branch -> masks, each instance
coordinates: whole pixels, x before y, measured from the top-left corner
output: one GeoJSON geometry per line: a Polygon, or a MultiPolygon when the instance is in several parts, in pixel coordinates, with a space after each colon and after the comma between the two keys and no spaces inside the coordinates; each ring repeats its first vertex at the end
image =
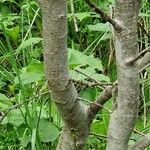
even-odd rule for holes
{"type": "Polygon", "coordinates": [[[98,112],[99,110],[103,108],[103,106],[112,96],[112,92],[113,86],[107,86],[106,88],[96,100],[92,103],[90,105],[88,109],[88,114],[90,122],[90,124],[93,120],[95,116],[98,112]]]}
{"type": "Polygon", "coordinates": [[[127,65],[133,65],[133,63],[134,63],[141,58],[147,53],[150,52],[150,46],[148,47],[138,54],[138,56],[132,59],[127,61],[126,64],[127,65]]]}
{"type": "Polygon", "coordinates": [[[75,145],[78,149],[82,149],[89,131],[88,124],[88,120],[87,116],[86,105],[81,102],[77,100],[78,94],[73,83],[70,79],[68,66],[67,35],[67,0],[38,0],[42,11],[43,31],[43,38],[44,56],[44,60],[46,79],[49,85],[53,99],[62,118],[64,122],[65,126],[64,130],[63,130],[58,143],[57,149],[74,150],[75,145]],[[75,137],[76,142],[75,144],[71,134],[70,135],[71,129],[76,131],[76,135],[75,137]]]}
{"type": "Polygon", "coordinates": [[[139,69],[140,71],[143,70],[150,65],[150,52],[148,52],[148,53],[144,55],[145,56],[141,58],[143,59],[139,59],[138,64],[139,69]]]}
{"type": "MultiPolygon", "coordinates": [[[[92,81],[92,83],[90,83],[90,85],[97,86],[102,87],[100,88],[104,88],[109,85],[113,85],[113,83],[106,83],[100,82],[89,76],[83,72],[79,70],[75,69],[74,71],[76,71],[76,72],[81,74],[88,78],[88,79],[92,81]]],[[[82,82],[84,84],[86,84],[85,82],[81,81],[79,82],[82,82]]],[[[77,81],[78,83],[79,81],[80,80],[77,81]]],[[[72,78],[71,80],[73,80],[72,78]]],[[[87,85],[88,85],[88,84],[87,84],[87,85]]]]}
{"type": "Polygon", "coordinates": [[[138,21],[137,25],[138,23],[138,26],[147,37],[150,38],[150,34],[145,30],[142,24],[138,21]]]}
{"type": "Polygon", "coordinates": [[[129,150],[144,150],[146,147],[150,146],[150,134],[148,134],[146,135],[140,139],[134,144],[127,149],[129,150]]]}
{"type": "Polygon", "coordinates": [[[107,22],[108,22],[113,25],[113,26],[116,30],[121,31],[122,29],[123,28],[119,25],[118,24],[118,23],[105,13],[93,3],[89,0],[85,0],[85,1],[95,12],[99,14],[101,18],[107,22]]]}

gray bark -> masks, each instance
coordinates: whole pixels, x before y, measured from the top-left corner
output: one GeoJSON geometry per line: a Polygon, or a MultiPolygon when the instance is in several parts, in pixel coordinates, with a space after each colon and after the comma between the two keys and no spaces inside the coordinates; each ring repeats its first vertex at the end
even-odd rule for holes
{"type": "Polygon", "coordinates": [[[129,138],[134,127],[137,117],[138,110],[139,96],[139,79],[138,66],[135,62],[133,65],[125,65],[128,60],[128,59],[137,57],[138,53],[138,44],[137,25],[137,21],[139,9],[140,2],[137,0],[116,0],[115,7],[115,11],[114,18],[122,27],[122,31],[120,32],[114,31],[115,33],[114,37],[115,39],[116,59],[117,63],[118,79],[118,89],[117,108],[111,115],[109,127],[108,132],[108,137],[107,150],[127,150],[129,138]]]}
{"type": "Polygon", "coordinates": [[[46,78],[49,84],[50,89],[55,103],[64,121],[66,126],[62,132],[57,149],[58,150],[70,150],[79,149],[81,150],[84,144],[89,131],[89,126],[86,107],[84,104],[77,100],[77,93],[75,88],[69,77],[67,62],[67,9],[67,5],[66,0],[39,0],[39,3],[42,10],[43,20],[43,34],[44,56],[45,68],[46,78]]]}
{"type": "MultiPolygon", "coordinates": [[[[54,101],[63,119],[65,126],[62,131],[57,148],[57,150],[82,150],[86,141],[86,139],[89,134],[90,124],[94,118],[99,109],[101,109],[105,102],[112,96],[112,92],[113,86],[107,87],[98,99],[88,107],[78,100],[78,95],[76,90],[72,82],[69,77],[67,62],[67,4],[66,0],[38,0],[42,11],[43,20],[44,58],[46,78],[48,82],[54,101]]],[[[121,27],[121,31],[116,29],[115,28],[114,35],[115,41],[116,53],[118,76],[118,96],[116,101],[117,103],[116,107],[111,116],[108,133],[108,139],[107,150],[127,150],[129,138],[134,127],[136,120],[138,111],[139,87],[139,67],[141,63],[125,64],[130,60],[137,57],[138,52],[137,39],[137,22],[140,0],[116,0],[115,13],[115,22],[121,27]]]]}
{"type": "Polygon", "coordinates": [[[148,134],[146,135],[140,139],[134,144],[130,147],[129,146],[128,150],[143,150],[149,146],[150,146],[150,134],[148,134]]]}

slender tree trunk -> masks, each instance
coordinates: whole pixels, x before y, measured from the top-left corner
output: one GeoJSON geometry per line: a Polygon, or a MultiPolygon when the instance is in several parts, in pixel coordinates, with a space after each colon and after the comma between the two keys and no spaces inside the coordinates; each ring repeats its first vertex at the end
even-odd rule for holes
{"type": "Polygon", "coordinates": [[[115,40],[116,58],[117,62],[118,80],[118,89],[117,108],[111,115],[111,116],[108,133],[108,137],[107,150],[127,150],[129,138],[133,129],[134,128],[137,117],[139,100],[139,76],[138,67],[137,63],[136,63],[129,65],[126,64],[127,61],[137,56],[138,52],[138,45],[137,22],[140,2],[137,0],[116,0],[115,7],[115,21],[117,21],[122,27],[122,31],[118,33],[115,29],[115,34],[114,36],[115,40]]]}
{"type": "Polygon", "coordinates": [[[44,58],[46,77],[55,103],[65,123],[65,126],[62,132],[57,149],[58,150],[72,150],[77,149],[81,150],[84,146],[85,140],[89,132],[89,126],[86,106],[77,99],[78,96],[75,88],[69,77],[68,69],[67,56],[67,4],[66,0],[38,0],[42,10],[43,20],[43,32],[44,58]]]}

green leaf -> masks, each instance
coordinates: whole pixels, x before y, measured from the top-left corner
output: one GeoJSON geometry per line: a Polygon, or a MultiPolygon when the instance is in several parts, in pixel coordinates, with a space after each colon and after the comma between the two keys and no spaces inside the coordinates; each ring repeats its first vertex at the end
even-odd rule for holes
{"type": "Polygon", "coordinates": [[[102,32],[111,31],[110,24],[108,23],[98,23],[94,25],[87,25],[87,26],[90,31],[101,31],[102,32]]]}
{"type": "Polygon", "coordinates": [[[42,63],[38,60],[34,59],[33,58],[31,62],[27,67],[27,72],[33,72],[40,73],[44,75],[44,67],[43,63],[42,63]]]}
{"type": "Polygon", "coordinates": [[[52,142],[58,137],[59,133],[58,129],[49,122],[43,118],[42,118],[39,125],[39,134],[41,138],[42,143],[43,142],[52,142]]]}
{"type": "Polygon", "coordinates": [[[110,78],[106,76],[103,74],[93,74],[92,77],[93,78],[98,81],[102,81],[110,83],[108,82],[110,82],[110,78]]]}
{"type": "MultiPolygon", "coordinates": [[[[42,80],[43,76],[41,73],[33,72],[24,72],[20,75],[21,79],[23,85],[32,83],[42,80]]],[[[19,84],[19,81],[17,76],[14,81],[15,81],[15,84],[19,84]]]]}
{"type": "Polygon", "coordinates": [[[13,42],[17,42],[18,36],[19,38],[20,27],[18,26],[14,27],[9,29],[10,28],[6,28],[6,32],[13,42]]]}
{"type": "Polygon", "coordinates": [[[72,68],[72,66],[83,66],[88,65],[90,67],[96,68],[100,70],[103,70],[102,64],[100,60],[96,58],[95,59],[93,55],[86,56],[88,55],[83,54],[83,53],[73,49],[69,49],[69,68],[72,68]]]}
{"type": "Polygon", "coordinates": [[[31,135],[29,135],[27,134],[28,130],[28,128],[26,128],[21,139],[21,145],[22,147],[26,147],[29,143],[31,140],[31,135]]]}
{"type": "Polygon", "coordinates": [[[90,17],[90,12],[85,12],[81,13],[76,13],[75,15],[77,19],[81,21],[86,18],[90,17]]]}
{"type": "Polygon", "coordinates": [[[0,93],[0,109],[1,111],[5,111],[5,110],[10,108],[12,106],[12,102],[11,104],[10,99],[3,94],[0,93]]]}
{"type": "Polygon", "coordinates": [[[42,38],[29,38],[29,39],[21,43],[19,47],[18,47],[16,51],[19,51],[28,47],[33,44],[36,44],[42,41],[42,38]]]}
{"type": "Polygon", "coordinates": [[[85,99],[92,101],[94,101],[97,96],[98,94],[99,96],[99,93],[96,88],[85,88],[87,89],[83,89],[80,93],[79,95],[81,95],[79,96],[85,99]]]}
{"type": "Polygon", "coordinates": [[[8,123],[9,123],[17,127],[24,122],[24,119],[20,111],[21,110],[15,109],[11,111],[10,115],[7,116],[7,119],[8,123]]]}
{"type": "Polygon", "coordinates": [[[89,77],[94,79],[98,81],[102,82],[102,81],[110,83],[108,82],[110,82],[110,78],[102,74],[100,74],[96,73],[95,68],[89,67],[88,67],[84,69],[78,68],[76,68],[77,70],[81,72],[82,73],[79,73],[73,70],[70,70],[70,76],[74,79],[79,80],[83,80],[89,77]],[[86,75],[80,74],[83,73],[87,75],[88,77],[84,76],[86,75]]]}

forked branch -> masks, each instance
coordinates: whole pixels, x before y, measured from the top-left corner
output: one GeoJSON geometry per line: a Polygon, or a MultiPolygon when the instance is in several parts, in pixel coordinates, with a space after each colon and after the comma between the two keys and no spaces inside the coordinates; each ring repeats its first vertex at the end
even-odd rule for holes
{"type": "Polygon", "coordinates": [[[150,46],[148,47],[138,54],[138,56],[134,58],[127,61],[126,64],[127,65],[131,65],[137,61],[141,58],[147,53],[150,52],[150,46]]]}
{"type": "Polygon", "coordinates": [[[94,11],[99,14],[101,18],[107,22],[108,22],[113,25],[113,26],[117,31],[121,31],[122,29],[122,27],[114,20],[108,15],[99,8],[93,3],[89,0],[85,0],[85,1],[93,10],[94,11]]]}

